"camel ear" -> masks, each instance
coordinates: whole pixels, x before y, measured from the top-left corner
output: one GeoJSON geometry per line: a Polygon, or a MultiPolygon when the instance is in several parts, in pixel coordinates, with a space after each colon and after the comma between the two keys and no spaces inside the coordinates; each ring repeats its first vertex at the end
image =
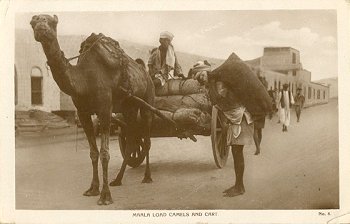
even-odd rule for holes
{"type": "Polygon", "coordinates": [[[58,22],[58,18],[55,14],[54,17],[54,21],[56,25],[58,22]]]}
{"type": "Polygon", "coordinates": [[[35,24],[35,21],[37,21],[38,17],[37,15],[34,15],[31,20],[30,24],[33,28],[35,24]]]}

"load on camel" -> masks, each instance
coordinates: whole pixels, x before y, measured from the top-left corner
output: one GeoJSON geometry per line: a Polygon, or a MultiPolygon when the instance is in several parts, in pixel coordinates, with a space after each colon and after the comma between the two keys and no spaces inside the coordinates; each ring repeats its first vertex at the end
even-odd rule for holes
{"type": "Polygon", "coordinates": [[[54,79],[61,90],[71,96],[90,146],[90,157],[92,162],[93,174],[91,185],[88,190],[84,192],[85,196],[100,196],[98,203],[100,205],[113,203],[108,183],[108,164],[110,159],[109,148],[109,139],[111,116],[112,112],[122,112],[125,118],[127,137],[127,152],[119,173],[112,185],[120,185],[130,155],[137,149],[137,138],[141,136],[141,140],[145,149],[147,162],[143,182],[148,183],[152,181],[149,165],[150,131],[153,116],[152,112],[142,107],[138,103],[128,97],[129,92],[150,105],[154,105],[154,87],[151,79],[145,69],[125,54],[117,42],[101,34],[92,34],[82,43],[77,65],[72,65],[61,50],[57,38],[57,26],[58,20],[57,16],[41,15],[34,15],[30,23],[34,32],[35,40],[41,43],[54,79]],[[98,150],[91,120],[91,114],[97,114],[100,121],[101,141],[101,150],[98,150]],[[99,189],[98,164],[99,157],[102,164],[103,178],[102,190],[99,189]],[[142,129],[138,129],[136,121],[139,110],[141,115],[142,129]],[[126,93],[120,89],[126,89],[126,93]]]}

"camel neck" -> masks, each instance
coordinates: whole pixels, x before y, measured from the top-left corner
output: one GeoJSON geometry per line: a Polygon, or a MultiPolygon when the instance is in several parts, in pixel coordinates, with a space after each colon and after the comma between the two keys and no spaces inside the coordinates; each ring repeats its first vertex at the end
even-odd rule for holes
{"type": "Polygon", "coordinates": [[[72,66],[64,56],[64,54],[61,50],[57,39],[55,39],[49,42],[42,42],[43,49],[48,61],[47,61],[52,73],[54,79],[62,91],[69,95],[71,95],[75,92],[73,87],[74,85],[71,72],[72,66]]]}
{"type": "Polygon", "coordinates": [[[59,64],[67,60],[65,60],[63,52],[61,50],[57,39],[56,39],[49,42],[42,42],[43,49],[49,63],[50,64],[54,65],[59,64]]]}

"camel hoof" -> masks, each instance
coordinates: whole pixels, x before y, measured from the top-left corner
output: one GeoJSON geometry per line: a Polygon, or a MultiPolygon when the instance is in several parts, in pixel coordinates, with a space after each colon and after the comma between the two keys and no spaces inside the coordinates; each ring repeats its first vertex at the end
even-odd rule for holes
{"type": "Polygon", "coordinates": [[[109,191],[102,191],[101,194],[100,198],[97,203],[99,205],[109,205],[113,203],[113,201],[111,195],[109,191]]]}
{"type": "Polygon", "coordinates": [[[116,179],[114,180],[111,182],[110,182],[109,186],[121,186],[122,184],[122,182],[116,179]]]}
{"type": "Polygon", "coordinates": [[[256,151],[254,155],[259,155],[260,153],[260,151],[256,151]]]}
{"type": "Polygon", "coordinates": [[[97,189],[92,187],[90,188],[82,194],[85,196],[96,196],[100,194],[100,192],[98,188],[97,189]]]}
{"type": "Polygon", "coordinates": [[[143,178],[142,183],[152,183],[153,181],[151,177],[144,177],[144,180],[143,178]]]}

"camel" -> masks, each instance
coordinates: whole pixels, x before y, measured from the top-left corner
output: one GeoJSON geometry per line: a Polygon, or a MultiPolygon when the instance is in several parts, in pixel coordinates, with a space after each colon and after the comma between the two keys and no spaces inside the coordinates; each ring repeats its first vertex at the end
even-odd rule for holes
{"type": "Polygon", "coordinates": [[[115,180],[110,183],[111,187],[121,185],[126,166],[132,153],[139,148],[141,143],[145,152],[146,166],[143,183],[148,183],[152,182],[149,164],[149,151],[151,146],[150,131],[153,116],[152,112],[140,106],[128,96],[132,95],[140,98],[150,105],[154,105],[154,87],[151,79],[145,69],[125,54],[119,46],[118,42],[101,34],[91,34],[81,45],[80,54],[76,65],[72,65],[61,50],[57,38],[57,29],[58,19],[56,15],[34,15],[30,23],[34,32],[34,39],[41,43],[54,79],[61,90],[70,96],[77,110],[79,118],[89,143],[93,172],[90,188],[84,192],[84,196],[99,196],[98,205],[107,205],[113,203],[108,183],[108,164],[110,159],[109,150],[109,139],[111,116],[112,112],[122,112],[126,122],[126,154],[119,172],[115,180]],[[91,114],[97,114],[100,121],[101,139],[101,147],[98,151],[91,118],[91,114]],[[98,162],[99,156],[102,165],[103,175],[103,183],[101,193],[99,189],[98,162]],[[137,123],[137,117],[140,110],[141,122],[137,123]],[[127,93],[120,89],[126,89],[127,93]]]}

